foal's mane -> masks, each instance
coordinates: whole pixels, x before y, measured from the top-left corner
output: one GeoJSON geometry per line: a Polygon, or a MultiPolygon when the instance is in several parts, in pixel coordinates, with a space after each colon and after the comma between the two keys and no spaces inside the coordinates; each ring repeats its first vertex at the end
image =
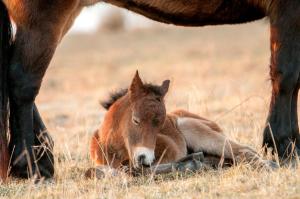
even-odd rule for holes
{"type": "MultiPolygon", "coordinates": [[[[120,89],[114,92],[111,92],[108,100],[102,101],[100,103],[104,109],[105,108],[107,110],[119,99],[127,94],[128,90],[128,88],[122,89],[120,89]]],[[[145,83],[144,86],[146,93],[152,93],[158,96],[162,96],[163,95],[161,90],[160,86],[151,84],[152,83],[145,83]]]]}

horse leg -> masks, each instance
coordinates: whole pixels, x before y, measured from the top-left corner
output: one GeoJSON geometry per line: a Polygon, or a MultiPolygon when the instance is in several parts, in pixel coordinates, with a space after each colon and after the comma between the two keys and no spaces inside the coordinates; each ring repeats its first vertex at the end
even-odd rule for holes
{"type": "Polygon", "coordinates": [[[299,148],[300,150],[300,136],[299,132],[298,117],[297,109],[298,103],[297,104],[298,100],[299,84],[299,82],[298,81],[298,85],[295,89],[293,93],[291,107],[291,126],[293,135],[296,139],[296,143],[295,143],[298,149],[299,148]]]}
{"type": "MultiPolygon", "coordinates": [[[[39,176],[50,177],[54,174],[54,164],[53,149],[54,143],[42,120],[42,119],[35,104],[33,106],[33,127],[34,145],[32,145],[32,151],[33,159],[30,159],[29,154],[23,154],[27,161],[33,161],[31,167],[31,175],[37,173],[39,176]]],[[[24,177],[28,177],[28,170],[20,170],[17,163],[18,162],[16,159],[16,165],[12,167],[12,174],[16,176],[24,177]]],[[[15,117],[14,111],[11,117],[15,117]]],[[[14,127],[15,123],[12,123],[12,127],[14,127]]],[[[13,140],[14,137],[12,135],[12,140],[13,140]]],[[[12,146],[13,141],[11,143],[12,146]]],[[[15,149],[14,147],[13,153],[15,149]]]]}
{"type": "Polygon", "coordinates": [[[38,163],[39,167],[39,171],[44,177],[46,173],[48,177],[49,176],[53,175],[54,171],[54,166],[53,168],[54,163],[53,152],[54,143],[44,123],[43,122],[38,110],[35,104],[34,103],[33,113],[33,117],[34,129],[33,129],[35,137],[35,143],[36,149],[35,147],[36,157],[34,158],[38,159],[37,165],[38,163]]]}
{"type": "Polygon", "coordinates": [[[300,55],[299,57],[300,47],[299,43],[300,39],[300,18],[297,13],[300,9],[300,4],[293,5],[288,3],[281,6],[282,16],[271,17],[271,57],[270,74],[272,82],[272,97],[271,99],[269,115],[267,119],[267,125],[264,131],[263,144],[264,146],[273,148],[273,152],[278,152],[279,157],[285,159],[296,152],[299,154],[300,145],[299,144],[299,132],[297,114],[297,107],[298,83],[300,68],[300,55]],[[294,149],[294,144],[296,142],[297,145],[294,149]]]}
{"type": "Polygon", "coordinates": [[[9,71],[9,76],[10,116],[11,139],[9,144],[9,148],[12,158],[11,166],[13,175],[20,177],[29,177],[35,175],[39,177],[52,177],[54,172],[53,157],[52,151],[53,143],[45,128],[34,102],[40,88],[43,77],[55,51],[58,44],[75,16],[74,13],[78,13],[79,0],[57,1],[51,2],[51,6],[45,5],[39,1],[31,1],[29,4],[22,1],[11,1],[5,0],[6,6],[17,27],[17,31],[13,46],[9,71]]]}
{"type": "Polygon", "coordinates": [[[297,108],[298,92],[298,87],[293,92],[285,96],[284,95],[280,95],[276,97],[273,96],[271,101],[270,112],[267,121],[267,126],[264,131],[263,146],[272,147],[273,152],[277,152],[279,156],[283,160],[287,160],[287,157],[293,158],[293,156],[300,153],[299,148],[300,150],[300,142],[298,120],[297,108]],[[284,127],[287,126],[287,128],[284,127]]]}
{"type": "Polygon", "coordinates": [[[11,36],[11,30],[10,21],[9,17],[8,12],[2,1],[0,1],[0,183],[6,180],[8,172],[9,160],[9,155],[7,143],[8,143],[8,121],[9,113],[8,106],[9,102],[8,85],[7,77],[9,65],[10,48],[11,36]]]}
{"type": "Polygon", "coordinates": [[[34,100],[40,88],[43,76],[54,52],[56,45],[55,37],[46,36],[42,31],[36,30],[26,30],[19,28],[15,40],[11,65],[9,72],[10,88],[10,108],[11,112],[10,116],[11,138],[9,146],[12,156],[12,174],[19,177],[24,177],[24,178],[35,175],[47,177],[51,177],[54,171],[53,156],[48,150],[53,148],[49,136],[40,136],[48,134],[42,133],[44,130],[44,125],[34,104],[34,100]],[[44,140],[50,140],[47,142],[44,140]]]}

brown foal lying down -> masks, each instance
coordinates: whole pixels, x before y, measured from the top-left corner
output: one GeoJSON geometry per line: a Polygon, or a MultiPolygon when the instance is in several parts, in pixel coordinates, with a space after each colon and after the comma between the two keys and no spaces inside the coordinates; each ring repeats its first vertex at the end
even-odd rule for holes
{"type": "Polygon", "coordinates": [[[235,162],[245,161],[256,167],[269,167],[273,164],[261,158],[256,151],[249,147],[238,143],[230,139],[223,134],[219,126],[214,122],[184,110],[178,110],[167,114],[164,102],[164,98],[168,90],[170,81],[166,79],[160,86],[149,84],[144,84],[140,78],[137,71],[128,90],[126,89],[112,95],[110,101],[101,104],[108,110],[100,129],[96,131],[91,141],[90,152],[91,157],[97,166],[103,165],[107,165],[113,168],[120,168],[123,166],[128,166],[137,170],[143,166],[148,166],[174,162],[187,156],[190,151],[195,152],[203,151],[205,157],[213,156],[218,158],[218,162],[222,159],[226,159],[235,162]]]}

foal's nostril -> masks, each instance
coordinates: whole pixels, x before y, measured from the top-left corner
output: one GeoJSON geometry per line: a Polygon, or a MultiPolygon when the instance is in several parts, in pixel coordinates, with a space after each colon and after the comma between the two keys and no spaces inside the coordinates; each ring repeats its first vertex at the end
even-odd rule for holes
{"type": "Polygon", "coordinates": [[[138,163],[141,165],[145,164],[145,160],[146,156],[144,155],[140,155],[138,158],[138,163]]]}
{"type": "Polygon", "coordinates": [[[154,150],[149,148],[143,147],[136,147],[133,154],[133,163],[135,167],[150,166],[153,162],[155,158],[154,151],[154,150]]]}

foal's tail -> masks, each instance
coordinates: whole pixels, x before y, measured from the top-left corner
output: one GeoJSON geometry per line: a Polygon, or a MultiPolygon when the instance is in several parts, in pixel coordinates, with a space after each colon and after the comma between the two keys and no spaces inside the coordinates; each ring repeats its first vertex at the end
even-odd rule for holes
{"type": "Polygon", "coordinates": [[[9,108],[8,103],[9,99],[8,94],[8,67],[11,47],[12,37],[12,31],[11,24],[8,12],[4,3],[0,0],[0,182],[6,178],[8,169],[9,160],[9,156],[7,142],[8,124],[9,108]]]}

